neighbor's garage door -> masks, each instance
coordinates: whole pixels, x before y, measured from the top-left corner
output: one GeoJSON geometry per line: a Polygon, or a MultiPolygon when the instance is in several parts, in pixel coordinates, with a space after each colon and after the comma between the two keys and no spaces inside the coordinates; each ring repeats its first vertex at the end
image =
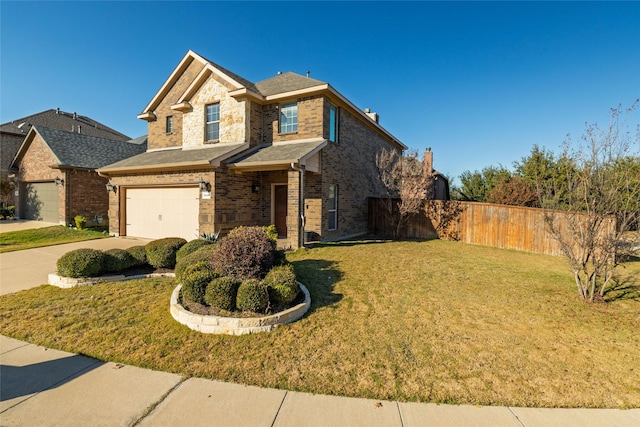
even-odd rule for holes
{"type": "Polygon", "coordinates": [[[154,188],[126,189],[126,235],[154,239],[168,237],[181,237],[189,241],[199,237],[199,188],[154,188]]]}
{"type": "Polygon", "coordinates": [[[58,208],[58,189],[54,182],[40,183],[27,183],[22,184],[20,190],[21,204],[20,217],[24,219],[38,220],[55,223],[59,223],[58,208]]]}

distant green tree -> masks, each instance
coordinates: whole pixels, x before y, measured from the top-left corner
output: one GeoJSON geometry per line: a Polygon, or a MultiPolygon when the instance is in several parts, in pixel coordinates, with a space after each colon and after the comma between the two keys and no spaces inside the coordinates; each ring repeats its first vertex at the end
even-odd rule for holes
{"type": "Polygon", "coordinates": [[[511,174],[507,169],[501,166],[492,166],[486,167],[481,171],[475,170],[473,173],[467,170],[462,173],[460,177],[461,182],[461,186],[455,188],[452,198],[459,200],[465,201],[486,202],[488,194],[497,186],[501,183],[510,180],[511,174]]]}

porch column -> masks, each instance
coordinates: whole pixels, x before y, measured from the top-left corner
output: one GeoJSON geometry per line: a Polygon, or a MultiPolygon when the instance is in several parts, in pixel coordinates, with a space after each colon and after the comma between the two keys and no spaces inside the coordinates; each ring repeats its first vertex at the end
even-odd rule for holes
{"type": "Polygon", "coordinates": [[[296,169],[288,171],[288,190],[287,213],[287,240],[289,245],[293,250],[297,249],[303,245],[303,234],[301,231],[302,226],[301,207],[301,191],[302,187],[301,182],[303,171],[296,169]]]}

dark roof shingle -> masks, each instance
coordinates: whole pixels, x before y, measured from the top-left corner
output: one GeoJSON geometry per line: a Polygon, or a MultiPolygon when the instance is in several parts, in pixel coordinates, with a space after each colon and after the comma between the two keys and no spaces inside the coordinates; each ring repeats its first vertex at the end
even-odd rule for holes
{"type": "Polygon", "coordinates": [[[146,142],[133,143],[125,141],[121,141],[53,129],[41,126],[35,126],[34,130],[42,137],[59,161],[59,166],[89,169],[97,169],[104,166],[141,153],[146,150],[146,142]]]}
{"type": "Polygon", "coordinates": [[[260,95],[267,96],[299,90],[326,84],[326,82],[307,77],[291,72],[286,72],[254,84],[260,95]]]}

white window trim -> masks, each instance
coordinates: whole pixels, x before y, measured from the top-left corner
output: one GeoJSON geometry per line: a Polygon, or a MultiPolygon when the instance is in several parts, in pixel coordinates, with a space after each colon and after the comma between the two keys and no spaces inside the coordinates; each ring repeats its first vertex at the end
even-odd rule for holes
{"type": "Polygon", "coordinates": [[[213,103],[205,105],[205,112],[204,110],[205,120],[204,139],[206,142],[213,141],[219,141],[220,137],[220,117],[221,119],[220,104],[218,103],[213,103]],[[208,119],[208,107],[212,106],[216,106],[217,105],[218,107],[218,120],[209,122],[208,119]],[[207,129],[209,124],[215,124],[213,123],[218,123],[218,133],[217,138],[209,139],[208,137],[208,133],[207,129]]]}
{"type": "Polygon", "coordinates": [[[172,134],[174,129],[174,125],[173,116],[171,115],[167,116],[166,115],[165,126],[165,133],[168,134],[172,134]],[[170,127],[169,125],[170,123],[170,127]]]}
{"type": "Polygon", "coordinates": [[[299,110],[297,101],[293,101],[295,102],[284,103],[279,106],[278,121],[278,132],[281,134],[285,134],[296,133],[298,132],[299,116],[298,117],[299,110]],[[295,107],[296,118],[295,123],[295,130],[283,130],[283,125],[282,121],[283,109],[287,108],[290,107],[295,107]]]}

